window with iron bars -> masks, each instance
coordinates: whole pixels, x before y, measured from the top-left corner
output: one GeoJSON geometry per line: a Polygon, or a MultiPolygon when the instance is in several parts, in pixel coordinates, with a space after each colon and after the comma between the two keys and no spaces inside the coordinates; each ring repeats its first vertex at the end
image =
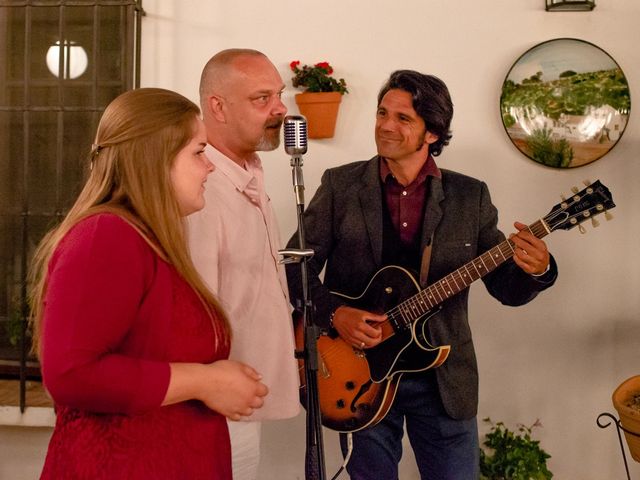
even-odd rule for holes
{"type": "Polygon", "coordinates": [[[141,0],[118,1],[54,0],[28,1],[0,0],[0,379],[16,391],[15,396],[22,411],[29,405],[28,383],[41,380],[36,357],[30,354],[31,344],[28,326],[27,275],[32,254],[44,234],[61,220],[77,196],[87,173],[90,148],[99,119],[107,104],[120,93],[139,86],[140,52],[141,0]]]}

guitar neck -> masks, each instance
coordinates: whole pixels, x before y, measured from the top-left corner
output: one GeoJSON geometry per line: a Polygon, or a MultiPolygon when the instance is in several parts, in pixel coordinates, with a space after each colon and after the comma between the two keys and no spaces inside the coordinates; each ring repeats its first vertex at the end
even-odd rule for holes
{"type": "MultiPolygon", "coordinates": [[[[396,325],[409,325],[446,300],[460,292],[477,280],[483,277],[511,258],[515,250],[514,244],[511,240],[507,239],[433,284],[391,309],[387,314],[396,325]]],[[[529,226],[528,230],[538,238],[543,238],[551,231],[542,218],[529,226]]]]}

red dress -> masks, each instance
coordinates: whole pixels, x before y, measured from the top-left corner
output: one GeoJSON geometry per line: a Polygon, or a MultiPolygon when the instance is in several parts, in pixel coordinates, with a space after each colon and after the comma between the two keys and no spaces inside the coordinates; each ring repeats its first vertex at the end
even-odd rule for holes
{"type": "Polygon", "coordinates": [[[41,479],[200,479],[231,480],[230,444],[225,418],[198,401],[190,401],[168,406],[160,406],[169,384],[169,362],[189,362],[208,363],[228,357],[229,349],[218,324],[212,322],[195,293],[173,268],[157,256],[136,230],[116,215],[100,214],[85,219],[72,229],[60,244],[50,262],[42,334],[42,371],[45,385],[55,401],[57,417],[41,479]]]}

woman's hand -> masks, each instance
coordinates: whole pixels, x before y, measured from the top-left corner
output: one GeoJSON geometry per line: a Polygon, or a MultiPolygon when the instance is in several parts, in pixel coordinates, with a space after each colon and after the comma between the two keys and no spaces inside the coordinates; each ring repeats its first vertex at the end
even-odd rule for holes
{"type": "Polygon", "coordinates": [[[207,371],[200,400],[210,408],[233,420],[239,420],[244,416],[251,416],[255,410],[263,406],[264,398],[268,392],[268,388],[261,381],[261,375],[253,368],[241,363],[229,360],[222,360],[206,365],[207,371]]]}
{"type": "Polygon", "coordinates": [[[254,369],[244,364],[230,360],[222,360],[209,364],[177,363],[170,364],[171,370],[171,376],[169,386],[162,405],[167,405],[194,399],[200,400],[209,408],[233,420],[239,420],[244,416],[248,416],[263,405],[268,389],[261,381],[261,375],[254,369]]]}

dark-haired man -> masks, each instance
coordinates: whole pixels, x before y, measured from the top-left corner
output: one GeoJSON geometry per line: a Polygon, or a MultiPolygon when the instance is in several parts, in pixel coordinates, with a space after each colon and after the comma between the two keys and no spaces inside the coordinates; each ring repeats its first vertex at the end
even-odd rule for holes
{"type": "MultiPolygon", "coordinates": [[[[382,342],[381,323],[387,316],[347,306],[342,298],[329,294],[332,290],[358,298],[378,270],[387,265],[397,265],[424,274],[423,255],[430,250],[427,284],[431,284],[503,241],[505,237],[497,228],[498,216],[485,183],[461,174],[439,168],[434,161],[451,139],[450,127],[453,105],[446,85],[436,77],[402,69],[392,74],[379,93],[375,130],[375,138],[378,154],[371,159],[327,170],[304,218],[307,246],[316,253],[309,263],[311,296],[317,309],[317,322],[327,328],[332,327],[354,349],[369,349],[382,342]],[[325,266],[324,284],[318,276],[325,266]]],[[[468,288],[441,304],[443,309],[427,322],[428,336],[433,345],[451,345],[448,359],[438,368],[403,374],[392,408],[381,422],[353,434],[353,453],[347,468],[352,479],[397,479],[405,424],[422,478],[467,480],[477,478],[479,465],[477,424],[478,384],[477,366],[467,314],[468,288]]],[[[527,230],[524,224],[515,222],[516,232],[511,238],[515,247],[513,258],[482,279],[489,293],[506,305],[522,305],[553,284],[557,275],[557,268],[544,243],[527,230]]],[[[302,296],[298,267],[287,269],[292,302],[302,296]]],[[[346,451],[346,436],[341,434],[341,444],[346,451]]],[[[295,246],[297,238],[295,234],[289,244],[295,246]]]]}

